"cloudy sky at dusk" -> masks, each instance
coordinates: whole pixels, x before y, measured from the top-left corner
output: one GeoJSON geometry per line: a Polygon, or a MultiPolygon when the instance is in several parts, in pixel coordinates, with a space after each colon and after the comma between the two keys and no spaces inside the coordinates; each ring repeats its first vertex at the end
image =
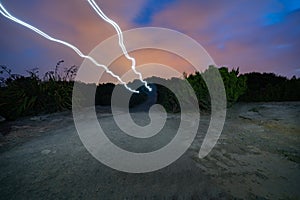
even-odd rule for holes
{"type": "MultiPolygon", "coordinates": [[[[300,76],[300,0],[249,0],[245,1],[235,0],[133,0],[95,0],[106,15],[118,23],[123,31],[135,28],[151,26],[168,28],[176,30],[188,35],[200,43],[208,52],[219,66],[224,65],[230,67],[239,67],[241,72],[260,71],[273,72],[277,74],[288,76],[295,75],[300,76]]],[[[37,27],[53,37],[65,40],[80,48],[86,55],[102,41],[115,34],[114,28],[98,17],[85,0],[1,0],[2,3],[11,14],[37,27]]],[[[31,31],[7,19],[0,15],[0,64],[11,68],[17,73],[23,73],[28,69],[38,67],[42,73],[52,68],[61,59],[65,60],[64,66],[81,65],[82,59],[70,49],[59,44],[53,43],[31,31]]],[[[142,60],[144,56],[148,63],[152,57],[154,61],[168,60],[168,56],[155,52],[147,56],[147,50],[138,55],[137,61],[142,60]]],[[[176,66],[174,59],[170,59],[176,66]]]]}

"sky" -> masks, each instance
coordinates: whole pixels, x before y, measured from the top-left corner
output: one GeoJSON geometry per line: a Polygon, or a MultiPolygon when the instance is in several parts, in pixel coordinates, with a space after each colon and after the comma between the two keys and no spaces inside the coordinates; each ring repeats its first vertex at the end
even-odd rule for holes
{"type": "MultiPolygon", "coordinates": [[[[99,6],[107,16],[117,22],[123,31],[143,27],[162,27],[172,29],[183,33],[191,37],[204,47],[218,66],[226,66],[230,68],[239,68],[242,73],[255,71],[268,72],[290,77],[293,75],[300,76],[300,0],[294,0],[171,0],[95,0],[99,6]]],[[[15,16],[37,27],[48,34],[71,43],[87,54],[101,42],[116,34],[114,28],[97,16],[85,0],[0,0],[9,12],[15,16]]],[[[51,42],[24,27],[9,20],[0,15],[0,65],[4,65],[12,69],[14,73],[24,74],[27,70],[38,68],[43,73],[54,68],[58,60],[64,60],[63,67],[68,67],[74,65],[80,66],[83,60],[70,49],[59,44],[51,42]]],[[[149,62],[159,62],[172,66],[178,70],[187,71],[189,63],[159,51],[145,51],[131,53],[137,60],[137,64],[149,62]]],[[[121,57],[110,66],[117,74],[123,72],[131,64],[121,57]]]]}

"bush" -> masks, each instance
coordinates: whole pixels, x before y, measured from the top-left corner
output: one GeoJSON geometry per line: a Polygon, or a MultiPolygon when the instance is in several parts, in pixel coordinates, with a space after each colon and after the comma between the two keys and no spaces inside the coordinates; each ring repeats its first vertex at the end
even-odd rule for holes
{"type": "MultiPolygon", "coordinates": [[[[10,69],[2,65],[0,72],[8,77],[6,78],[1,77],[0,98],[0,115],[9,120],[13,120],[22,116],[61,111],[73,108],[72,107],[72,95],[74,82],[73,80],[76,74],[77,69],[75,66],[65,69],[63,73],[59,71],[59,66],[64,61],[59,61],[56,66],[54,71],[50,71],[44,74],[43,79],[39,78],[37,68],[26,72],[30,75],[26,77],[20,75],[12,74],[10,69]]],[[[111,104],[111,98],[112,92],[115,87],[113,83],[100,84],[97,86],[94,84],[78,83],[82,98],[78,103],[83,106],[91,106],[98,105],[107,106],[111,104]],[[94,88],[96,88],[95,101],[91,102],[86,101],[84,92],[89,91],[94,88]]],[[[143,92],[143,87],[140,88],[141,94],[133,94],[130,100],[130,108],[143,102],[147,99],[147,95],[143,92]]]]}
{"type": "Polygon", "coordinates": [[[262,101],[266,102],[271,101],[300,101],[300,78],[296,78],[294,75],[291,79],[276,75],[273,73],[263,73],[253,72],[242,75],[247,79],[247,89],[245,92],[245,94],[240,97],[239,101],[254,102],[258,102],[262,101]]]}
{"type": "MultiPolygon", "coordinates": [[[[29,75],[25,77],[20,75],[14,74],[5,66],[1,66],[0,74],[6,74],[6,78],[0,77],[0,115],[7,119],[12,120],[21,116],[53,112],[71,109],[72,105],[72,93],[74,82],[73,80],[77,71],[77,67],[73,66],[66,69],[62,72],[58,69],[63,61],[59,61],[55,67],[55,71],[50,71],[45,74],[43,79],[39,78],[37,69],[27,71],[29,75]]],[[[256,72],[239,75],[239,69],[234,69],[230,71],[224,66],[219,69],[225,87],[227,100],[227,105],[231,105],[237,101],[300,101],[300,78],[293,77],[290,79],[270,73],[258,73],[256,72]]],[[[163,84],[156,84],[157,90],[157,103],[163,105],[168,112],[180,112],[180,106],[175,94],[182,96],[186,104],[197,101],[191,97],[190,92],[186,86],[186,81],[191,85],[197,98],[198,105],[201,109],[210,110],[210,94],[203,78],[214,66],[210,66],[207,70],[202,73],[198,72],[188,75],[184,73],[184,79],[174,78],[167,80],[161,78],[153,77],[147,80],[149,82],[159,82],[163,84]],[[170,90],[162,85],[170,85],[176,92],[170,90]]],[[[115,87],[121,87],[128,95],[128,91],[121,86],[110,83],[96,85],[96,84],[79,83],[81,90],[83,99],[79,99],[82,106],[89,106],[98,105],[109,106],[111,103],[111,96],[115,87]],[[84,93],[96,87],[95,102],[88,102],[84,100],[84,93]]],[[[147,90],[143,85],[139,89],[140,94],[132,94],[129,103],[130,107],[143,103],[147,98],[147,90]]],[[[130,88],[140,82],[136,80],[129,84],[130,88]]]]}
{"type": "Polygon", "coordinates": [[[60,111],[71,108],[73,83],[72,78],[76,72],[75,68],[73,65],[63,77],[58,74],[57,69],[62,60],[56,66],[56,73],[48,72],[46,73],[43,80],[39,78],[37,70],[28,71],[29,75],[28,77],[12,74],[10,70],[4,66],[1,66],[1,73],[6,73],[8,77],[6,79],[2,78],[0,93],[0,115],[4,116],[7,119],[12,120],[22,116],[40,113],[46,113],[60,111]]]}
{"type": "MultiPolygon", "coordinates": [[[[246,77],[242,76],[239,76],[239,69],[235,70],[235,69],[229,72],[227,67],[221,67],[219,71],[223,80],[226,92],[227,101],[227,105],[231,105],[236,102],[241,95],[245,92],[247,87],[246,84],[246,77]]],[[[202,73],[198,72],[188,75],[185,73],[183,74],[186,79],[193,89],[196,95],[198,101],[199,107],[205,110],[210,110],[211,103],[210,100],[210,95],[207,87],[203,78],[214,66],[210,66],[207,70],[202,73]]],[[[162,86],[158,86],[158,103],[162,104],[166,109],[167,111],[172,112],[180,112],[180,107],[178,101],[174,94],[166,88],[162,86]]],[[[178,79],[170,79],[168,84],[174,84],[184,80],[178,79]]],[[[188,97],[185,98],[189,99],[188,97]]]]}

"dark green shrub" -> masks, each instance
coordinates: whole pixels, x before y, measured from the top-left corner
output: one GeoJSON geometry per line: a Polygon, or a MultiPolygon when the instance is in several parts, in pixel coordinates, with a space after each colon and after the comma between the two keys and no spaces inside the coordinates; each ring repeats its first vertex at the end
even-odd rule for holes
{"type": "MultiPolygon", "coordinates": [[[[239,76],[239,70],[234,69],[229,72],[227,67],[221,67],[219,71],[223,80],[226,93],[227,101],[227,105],[231,105],[238,100],[239,97],[245,92],[247,87],[246,84],[246,77],[242,76],[239,76]]],[[[206,110],[210,110],[211,103],[210,100],[210,95],[207,87],[203,78],[215,66],[209,66],[209,68],[202,73],[198,72],[188,75],[185,73],[183,74],[185,79],[186,79],[193,89],[196,95],[198,102],[200,108],[206,110]]],[[[168,89],[162,86],[158,86],[158,103],[162,104],[168,112],[180,112],[180,107],[178,101],[174,94],[168,89]]],[[[173,84],[180,83],[181,79],[172,79],[166,81],[170,82],[167,84],[173,84]]],[[[185,97],[186,100],[191,101],[190,97],[185,97]]],[[[180,88],[179,91],[179,96],[180,94],[180,88]]]]}
{"type": "Polygon", "coordinates": [[[225,88],[227,100],[227,105],[231,106],[231,105],[237,101],[240,96],[244,94],[247,88],[246,81],[246,77],[244,76],[239,76],[239,69],[236,70],[234,69],[229,72],[228,69],[229,68],[223,67],[219,69],[219,71],[223,80],[223,81],[225,88]]]}
{"type": "Polygon", "coordinates": [[[247,89],[245,92],[245,94],[240,97],[239,101],[254,102],[258,102],[262,101],[266,102],[271,101],[300,101],[300,78],[296,78],[295,76],[290,79],[280,76],[276,75],[273,73],[265,73],[253,72],[242,75],[247,79],[247,89]]]}
{"type": "Polygon", "coordinates": [[[0,93],[0,115],[4,116],[7,119],[15,119],[21,116],[30,115],[40,113],[45,113],[59,111],[71,108],[72,93],[73,83],[70,79],[74,76],[75,71],[76,71],[73,65],[65,76],[59,76],[57,68],[62,61],[57,64],[56,69],[55,76],[52,76],[53,73],[49,72],[45,74],[44,81],[42,81],[38,76],[38,72],[36,68],[30,71],[26,71],[30,74],[27,77],[19,75],[12,74],[10,70],[4,66],[1,66],[1,73],[6,73],[7,78],[2,78],[0,93]]]}

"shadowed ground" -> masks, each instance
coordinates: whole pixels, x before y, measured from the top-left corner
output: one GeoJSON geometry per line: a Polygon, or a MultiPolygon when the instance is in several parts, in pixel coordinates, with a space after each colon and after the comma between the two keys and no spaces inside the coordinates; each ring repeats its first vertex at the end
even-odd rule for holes
{"type": "MultiPolygon", "coordinates": [[[[299,163],[300,159],[300,128],[298,123],[300,116],[300,103],[264,103],[238,104],[229,109],[224,129],[218,143],[210,154],[204,159],[197,158],[201,143],[209,122],[209,117],[206,113],[201,116],[200,128],[195,141],[188,151],[179,159],[168,167],[154,172],[143,174],[132,174],[116,171],[100,163],[91,156],[82,144],[77,134],[72,118],[71,112],[67,112],[22,119],[14,122],[6,122],[0,125],[0,131],[8,133],[1,138],[0,157],[0,193],[1,199],[142,199],[227,199],[235,198],[260,199],[300,199],[300,193],[298,186],[300,179],[299,163]]],[[[105,107],[97,107],[99,121],[108,134],[109,138],[116,144],[126,149],[134,151],[147,151],[159,149],[170,141],[176,132],[180,118],[180,114],[170,114],[164,128],[155,140],[139,142],[123,135],[114,122],[109,109],[105,107]]],[[[145,113],[138,109],[131,113],[135,121],[142,126],[150,122],[145,113]]]]}

